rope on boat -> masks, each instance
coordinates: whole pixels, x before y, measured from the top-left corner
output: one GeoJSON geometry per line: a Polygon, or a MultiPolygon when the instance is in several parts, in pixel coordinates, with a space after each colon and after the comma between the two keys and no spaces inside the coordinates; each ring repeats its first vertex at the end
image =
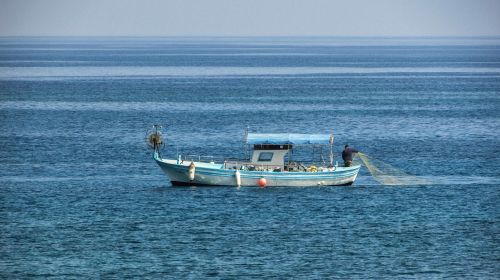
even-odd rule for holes
{"type": "Polygon", "coordinates": [[[428,180],[406,173],[403,171],[379,160],[373,159],[362,153],[358,153],[359,157],[367,168],[375,180],[384,185],[421,185],[430,183],[428,180]]]}

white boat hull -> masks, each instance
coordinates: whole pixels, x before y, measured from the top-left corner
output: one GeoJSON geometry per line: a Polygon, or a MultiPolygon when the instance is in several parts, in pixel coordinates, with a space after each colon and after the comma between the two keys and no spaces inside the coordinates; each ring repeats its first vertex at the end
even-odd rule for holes
{"type": "Polygon", "coordinates": [[[175,160],[161,159],[155,156],[155,160],[163,171],[167,176],[173,185],[183,185],[202,186],[206,185],[219,186],[238,186],[238,182],[242,186],[259,186],[258,179],[265,178],[266,186],[304,187],[311,186],[324,186],[349,185],[354,182],[360,169],[360,165],[349,167],[337,167],[330,171],[310,172],[281,172],[259,171],[248,171],[240,170],[238,177],[235,170],[227,169],[223,169],[221,164],[215,164],[200,162],[194,162],[196,167],[194,177],[190,180],[189,168],[190,162],[179,163],[175,160]]]}

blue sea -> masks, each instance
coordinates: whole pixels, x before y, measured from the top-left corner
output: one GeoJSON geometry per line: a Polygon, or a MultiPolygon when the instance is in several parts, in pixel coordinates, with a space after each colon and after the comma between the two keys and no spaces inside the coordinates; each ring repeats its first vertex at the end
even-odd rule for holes
{"type": "Polygon", "coordinates": [[[172,37],[162,38],[0,37],[0,279],[39,278],[115,278],[228,279],[427,278],[499,279],[500,271],[500,37],[419,37],[415,38],[337,37],[172,37]],[[287,188],[173,187],[154,162],[145,142],[146,132],[156,123],[162,123],[166,144],[162,155],[173,158],[180,153],[244,158],[243,140],[246,127],[252,132],[335,133],[335,161],[346,143],[383,162],[430,182],[424,185],[384,186],[373,179],[364,167],[352,187],[287,188]]]}

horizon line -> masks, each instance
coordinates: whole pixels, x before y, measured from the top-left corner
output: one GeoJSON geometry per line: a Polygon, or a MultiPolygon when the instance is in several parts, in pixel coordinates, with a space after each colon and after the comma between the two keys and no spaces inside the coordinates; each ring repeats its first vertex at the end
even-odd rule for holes
{"type": "Polygon", "coordinates": [[[484,39],[493,38],[500,38],[500,34],[496,35],[0,35],[0,38],[59,38],[63,37],[72,38],[93,38],[91,37],[100,38],[486,38],[484,39]]]}

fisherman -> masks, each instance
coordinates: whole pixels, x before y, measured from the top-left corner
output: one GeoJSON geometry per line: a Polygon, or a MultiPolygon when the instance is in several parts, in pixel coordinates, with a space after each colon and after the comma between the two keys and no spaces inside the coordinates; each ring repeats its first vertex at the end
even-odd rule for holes
{"type": "Polygon", "coordinates": [[[353,153],[358,153],[359,151],[350,147],[347,143],[344,150],[342,153],[342,157],[344,161],[344,166],[346,167],[350,167],[352,164],[353,157],[353,153]]]}

